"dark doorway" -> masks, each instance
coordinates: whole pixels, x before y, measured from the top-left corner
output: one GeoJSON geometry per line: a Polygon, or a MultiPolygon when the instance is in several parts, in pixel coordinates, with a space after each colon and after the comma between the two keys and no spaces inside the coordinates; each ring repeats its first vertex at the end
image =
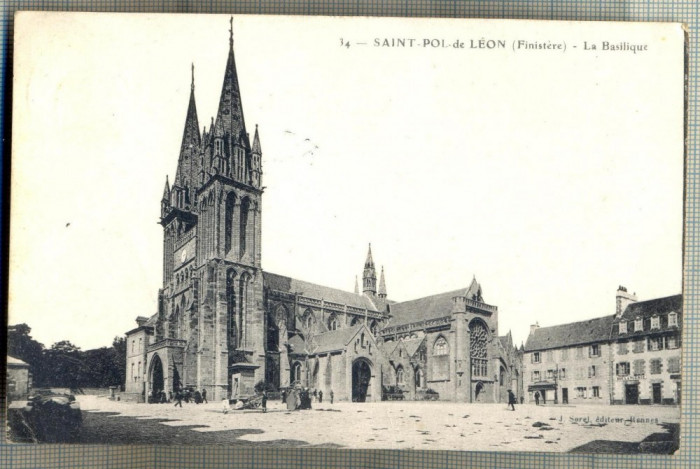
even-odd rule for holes
{"type": "Polygon", "coordinates": [[[162,363],[158,355],[155,355],[152,360],[151,371],[151,390],[154,396],[164,390],[164,377],[162,363]]]}
{"type": "Polygon", "coordinates": [[[659,383],[653,383],[652,386],[652,403],[655,404],[661,404],[661,384],[659,383]]]}
{"type": "Polygon", "coordinates": [[[625,384],[625,404],[638,404],[639,391],[638,390],[638,384],[625,384]]]}
{"type": "Polygon", "coordinates": [[[568,404],[568,388],[562,388],[562,403],[564,404],[568,404]]]}
{"type": "Polygon", "coordinates": [[[369,387],[371,379],[371,368],[368,362],[362,359],[354,361],[352,368],[352,402],[366,402],[369,392],[369,387]]]}
{"type": "Polygon", "coordinates": [[[479,400],[479,397],[483,390],[483,383],[479,382],[478,382],[475,387],[475,391],[474,400],[477,401],[479,400]]]}

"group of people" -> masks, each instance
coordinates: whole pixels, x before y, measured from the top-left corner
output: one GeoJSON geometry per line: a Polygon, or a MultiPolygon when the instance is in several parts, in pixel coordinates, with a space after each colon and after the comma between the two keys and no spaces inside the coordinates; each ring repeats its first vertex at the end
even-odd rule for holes
{"type": "Polygon", "coordinates": [[[175,402],[174,406],[178,406],[182,407],[182,403],[183,399],[186,403],[194,402],[196,404],[204,403],[208,403],[207,398],[207,393],[205,388],[201,392],[198,390],[193,391],[192,389],[188,388],[183,390],[179,389],[175,392],[174,398],[175,402]]]}
{"type": "MultiPolygon", "coordinates": [[[[306,410],[312,408],[312,398],[317,400],[317,402],[322,403],[323,401],[323,391],[319,390],[309,390],[308,388],[296,387],[287,389],[283,389],[281,393],[281,401],[286,404],[288,410],[306,410]]],[[[333,403],[334,395],[332,389],[329,394],[331,404],[333,403]]]]}

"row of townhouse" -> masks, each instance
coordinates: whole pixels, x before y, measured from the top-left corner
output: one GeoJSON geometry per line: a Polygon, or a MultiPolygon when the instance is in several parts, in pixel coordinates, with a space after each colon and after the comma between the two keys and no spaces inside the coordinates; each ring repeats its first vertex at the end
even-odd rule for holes
{"type": "Polygon", "coordinates": [[[526,402],[574,404],[681,404],[681,351],[682,295],[639,301],[623,287],[619,287],[616,297],[616,311],[614,315],[548,327],[532,326],[525,347],[523,362],[523,374],[526,402]]]}

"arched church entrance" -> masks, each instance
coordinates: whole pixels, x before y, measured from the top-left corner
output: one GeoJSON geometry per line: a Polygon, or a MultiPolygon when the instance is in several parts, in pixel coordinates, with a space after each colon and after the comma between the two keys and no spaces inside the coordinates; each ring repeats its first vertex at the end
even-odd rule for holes
{"type": "Polygon", "coordinates": [[[358,359],[353,362],[352,369],[352,402],[365,402],[369,397],[371,388],[370,388],[372,376],[371,375],[371,364],[365,359],[358,359]]]}
{"type": "Polygon", "coordinates": [[[164,390],[164,375],[163,366],[160,358],[157,354],[153,356],[151,363],[149,377],[150,390],[151,390],[153,396],[157,396],[160,392],[164,390]]]}

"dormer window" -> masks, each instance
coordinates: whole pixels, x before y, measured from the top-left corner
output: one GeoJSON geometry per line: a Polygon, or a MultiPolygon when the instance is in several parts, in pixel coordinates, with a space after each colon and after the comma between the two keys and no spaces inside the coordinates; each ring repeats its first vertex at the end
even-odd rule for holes
{"type": "Polygon", "coordinates": [[[628,332],[627,329],[627,322],[625,321],[619,323],[619,333],[621,334],[625,334],[628,332]]]}
{"type": "Polygon", "coordinates": [[[660,327],[660,320],[659,316],[653,316],[651,319],[651,329],[659,329],[660,327]]]}
{"type": "Polygon", "coordinates": [[[675,312],[671,312],[668,316],[668,323],[669,327],[678,326],[678,314],[675,312]]]}
{"type": "Polygon", "coordinates": [[[634,328],[635,332],[643,331],[643,323],[641,318],[636,318],[634,324],[634,328]]]}

